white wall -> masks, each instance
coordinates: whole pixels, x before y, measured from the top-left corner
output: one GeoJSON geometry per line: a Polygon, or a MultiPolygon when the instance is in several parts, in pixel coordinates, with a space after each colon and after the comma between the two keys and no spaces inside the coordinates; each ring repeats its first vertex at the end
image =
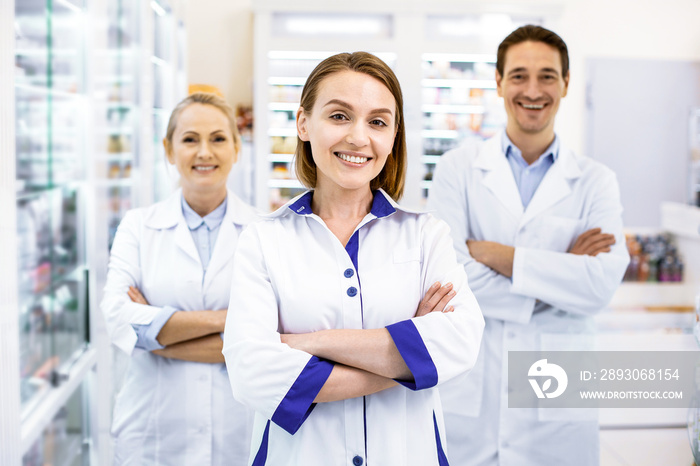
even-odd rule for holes
{"type": "Polygon", "coordinates": [[[188,53],[187,73],[189,84],[207,84],[217,86],[224,94],[231,105],[242,104],[252,105],[253,61],[253,19],[252,0],[188,0],[185,9],[185,20],[187,31],[188,53]]]}
{"type": "MultiPolygon", "coordinates": [[[[700,60],[700,28],[697,23],[700,18],[700,2],[696,0],[569,0],[564,2],[563,14],[558,20],[550,24],[551,28],[561,35],[569,47],[572,75],[568,97],[562,105],[558,119],[557,130],[572,148],[578,152],[583,152],[585,141],[585,76],[584,63],[587,58],[600,57],[647,59],[700,60]]],[[[628,78],[633,81],[634,76],[628,78]]]]}

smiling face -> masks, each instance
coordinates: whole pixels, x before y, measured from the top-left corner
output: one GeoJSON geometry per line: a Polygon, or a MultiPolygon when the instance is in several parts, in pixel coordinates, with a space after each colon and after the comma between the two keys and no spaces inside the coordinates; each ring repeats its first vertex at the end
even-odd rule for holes
{"type": "Polygon", "coordinates": [[[206,194],[226,194],[226,182],[231,169],[237,158],[231,127],[227,117],[222,111],[211,105],[195,103],[184,108],[178,117],[171,143],[165,138],[163,142],[166,150],[166,156],[171,164],[175,165],[181,177],[181,184],[186,198],[189,193],[206,194]]]}
{"type": "Polygon", "coordinates": [[[526,41],[508,47],[505,58],[503,76],[496,72],[498,95],[503,97],[508,118],[507,125],[507,132],[511,139],[539,135],[554,139],[554,121],[562,97],[566,96],[570,76],[562,76],[561,56],[557,49],[542,42],[526,41]]]}
{"type": "Polygon", "coordinates": [[[396,102],[390,90],[379,80],[364,73],[346,70],[329,75],[320,84],[318,94],[310,113],[301,107],[297,113],[297,129],[300,140],[310,142],[312,155],[317,168],[316,189],[369,190],[371,181],[380,173],[392,151],[396,130],[396,102]]]}

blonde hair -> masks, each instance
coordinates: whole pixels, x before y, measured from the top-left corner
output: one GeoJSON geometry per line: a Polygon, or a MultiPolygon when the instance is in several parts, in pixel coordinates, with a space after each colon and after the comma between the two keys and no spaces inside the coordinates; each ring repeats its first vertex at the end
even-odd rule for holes
{"type": "Polygon", "coordinates": [[[237,128],[235,113],[229,104],[223,98],[211,93],[197,92],[188,96],[178,103],[172,112],[168,124],[165,139],[169,145],[172,145],[172,140],[179,116],[186,108],[193,104],[211,105],[221,111],[227,117],[232,135],[233,139],[235,154],[240,153],[241,143],[241,138],[237,128]]]}
{"type": "MultiPolygon", "coordinates": [[[[320,86],[324,79],[335,73],[348,70],[366,74],[379,80],[389,89],[396,101],[396,134],[392,150],[381,172],[369,183],[372,190],[383,188],[396,202],[400,199],[403,193],[406,172],[407,158],[402,92],[397,78],[389,66],[376,56],[366,52],[339,53],[324,60],[312,71],[305,84],[302,92],[300,105],[305,113],[310,114],[316,101],[320,86]]],[[[310,142],[304,142],[297,135],[297,144],[294,157],[296,175],[303,185],[309,188],[315,187],[317,179],[317,168],[313,159],[310,142]]]]}

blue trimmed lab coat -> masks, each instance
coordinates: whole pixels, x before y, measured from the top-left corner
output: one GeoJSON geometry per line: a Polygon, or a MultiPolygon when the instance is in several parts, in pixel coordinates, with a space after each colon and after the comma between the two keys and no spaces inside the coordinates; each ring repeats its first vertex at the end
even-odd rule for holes
{"type": "Polygon", "coordinates": [[[320,218],[311,211],[312,190],[300,196],[242,233],[235,258],[231,299],[224,339],[224,353],[235,398],[256,410],[249,465],[356,466],[443,466],[448,464],[440,396],[436,387],[473,367],[483,330],[483,317],[468,284],[464,269],[457,263],[447,225],[428,214],[410,212],[398,206],[381,190],[375,192],[372,210],[358,226],[345,248],[320,218]],[[331,371],[334,364],[280,343],[280,333],[304,333],[327,329],[366,329],[387,327],[415,380],[368,396],[327,403],[312,403],[331,371]],[[453,283],[457,294],[451,303],[456,311],[413,317],[424,293],[436,281],[453,283]]]}

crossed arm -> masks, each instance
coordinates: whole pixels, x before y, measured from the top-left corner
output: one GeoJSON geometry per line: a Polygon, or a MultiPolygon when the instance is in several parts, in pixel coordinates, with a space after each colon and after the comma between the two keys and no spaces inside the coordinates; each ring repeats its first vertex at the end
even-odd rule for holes
{"type": "MultiPolygon", "coordinates": [[[[167,358],[209,363],[224,363],[222,352],[223,345],[220,333],[224,331],[227,310],[203,310],[201,311],[176,311],[165,324],[160,331],[156,339],[165,348],[153,351],[153,353],[167,358]]],[[[133,302],[146,305],[150,304],[139,290],[132,286],[127,293],[129,297],[133,302]]]]}
{"type": "MultiPolygon", "coordinates": [[[[319,357],[339,363],[333,371],[329,381],[319,394],[319,401],[334,401],[353,397],[346,394],[357,392],[356,396],[374,393],[395,385],[394,378],[407,379],[411,377],[411,373],[400,355],[387,329],[366,330],[327,330],[306,334],[282,335],[282,341],[291,347],[302,350],[319,357]],[[348,384],[350,377],[355,383],[348,384]]],[[[225,362],[222,353],[223,343],[219,333],[224,332],[227,310],[176,311],[161,329],[156,339],[164,348],[152,352],[163,357],[198,362],[214,363],[225,362]]],[[[455,294],[452,284],[441,285],[436,282],[428,291],[416,311],[416,317],[437,311],[451,312],[455,309],[447,304],[455,294]]],[[[130,287],[127,294],[132,301],[141,304],[149,304],[138,288],[130,287]]]]}
{"type": "MultiPolygon", "coordinates": [[[[510,246],[495,242],[487,241],[479,241],[470,239],[466,241],[471,256],[477,261],[491,268],[500,274],[508,277],[512,277],[515,248],[510,246]]],[[[581,234],[576,240],[572,247],[567,252],[573,254],[595,256],[600,253],[605,252],[610,252],[611,246],[615,244],[615,239],[614,235],[605,233],[599,228],[593,228],[581,234]]]]}
{"type": "MultiPolygon", "coordinates": [[[[337,401],[372,394],[397,385],[394,379],[410,380],[412,375],[386,328],[378,329],[332,329],[303,334],[282,334],[280,340],[291,347],[336,363],[330,375],[314,400],[315,403],[337,401]]],[[[418,317],[434,312],[451,312],[455,309],[447,304],[455,294],[451,283],[441,286],[437,281],[426,293],[414,315],[418,317]]]]}

